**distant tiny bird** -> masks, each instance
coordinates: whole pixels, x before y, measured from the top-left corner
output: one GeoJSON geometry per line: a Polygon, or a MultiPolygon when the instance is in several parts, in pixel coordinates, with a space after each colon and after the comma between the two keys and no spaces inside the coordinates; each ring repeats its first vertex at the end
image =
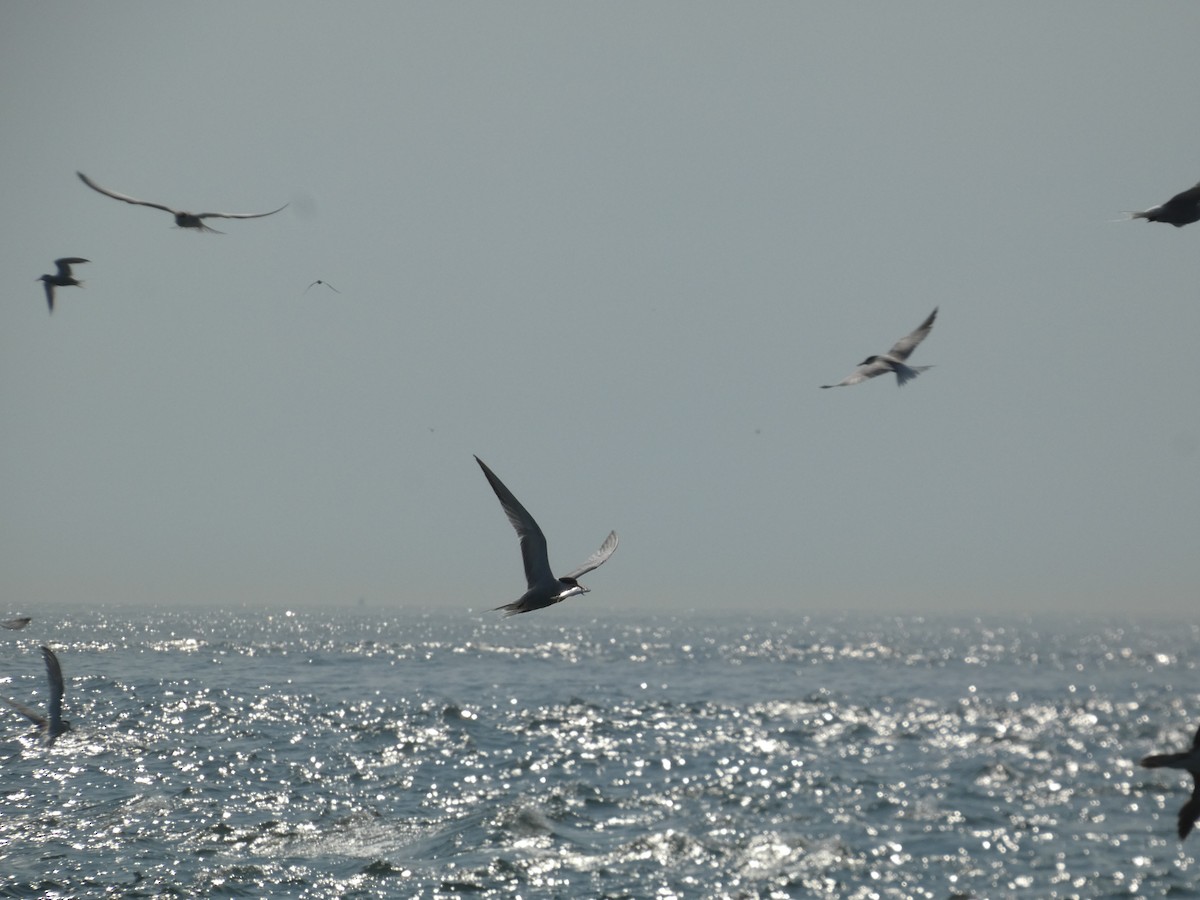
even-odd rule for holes
{"type": "Polygon", "coordinates": [[[341,292],[327,282],[319,279],[309,285],[304,293],[306,293],[314,286],[319,285],[323,285],[327,287],[335,292],[340,294],[341,292]]]}
{"type": "Polygon", "coordinates": [[[82,286],[83,282],[74,278],[71,271],[71,265],[90,262],[86,258],[68,257],[54,260],[58,271],[54,274],[43,274],[38,280],[43,282],[50,314],[54,309],[55,287],[70,286],[82,286]]]}
{"type": "Polygon", "coordinates": [[[888,372],[895,372],[899,387],[933,366],[920,366],[910,367],[904,363],[913,351],[930,332],[938,311],[937,307],[916,330],[896,343],[886,354],[869,356],[859,366],[854,373],[836,384],[820,386],[823,388],[853,385],[888,372]]]}
{"type": "Polygon", "coordinates": [[[81,172],[77,172],[78,177],[88,186],[94,190],[107,196],[127,203],[146,206],[169,212],[174,216],[176,225],[181,228],[192,228],[214,233],[223,233],[209,227],[201,220],[212,217],[239,219],[249,219],[272,215],[287,207],[288,203],[270,212],[258,214],[243,214],[208,212],[196,214],[177,210],[164,205],[141,200],[102,187],[92,181],[81,172]]]}
{"type": "Polygon", "coordinates": [[[43,646],[41,652],[46,666],[49,684],[49,695],[47,703],[47,717],[43,717],[28,707],[13,700],[4,698],[11,707],[37,725],[47,747],[52,746],[60,735],[71,729],[71,722],[62,719],[62,706],[64,691],[64,682],[58,659],[49,647],[43,646]]]}
{"type": "Polygon", "coordinates": [[[1146,756],[1139,763],[1142,767],[1152,768],[1165,767],[1186,770],[1193,777],[1193,791],[1190,798],[1178,812],[1178,834],[1181,840],[1187,837],[1200,815],[1200,729],[1197,730],[1190,750],[1184,752],[1146,756]]]}
{"type": "Polygon", "coordinates": [[[1165,222],[1180,227],[1200,220],[1200,182],[1198,184],[1174,196],[1164,203],[1146,210],[1130,213],[1130,219],[1143,219],[1154,222],[1165,222]]]}
{"type": "Polygon", "coordinates": [[[0,622],[0,627],[10,630],[20,630],[27,626],[31,621],[31,617],[18,617],[6,621],[0,622]]]}
{"type": "Polygon", "coordinates": [[[476,456],[476,460],[488,480],[519,537],[528,589],[523,596],[513,602],[494,609],[506,611],[506,617],[550,606],[573,596],[588,592],[588,588],[578,582],[578,578],[600,566],[612,555],[618,545],[618,537],[615,531],[611,532],[597,552],[578,568],[560,578],[554,576],[549,563],[547,542],[540,528],[532,517],[488,467],[476,456]]]}

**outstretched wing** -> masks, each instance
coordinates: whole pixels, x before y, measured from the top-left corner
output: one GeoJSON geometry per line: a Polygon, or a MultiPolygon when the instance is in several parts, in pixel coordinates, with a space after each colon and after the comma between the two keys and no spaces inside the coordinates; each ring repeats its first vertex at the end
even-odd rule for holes
{"type": "Polygon", "coordinates": [[[21,630],[31,622],[31,617],[18,617],[6,621],[0,622],[0,627],[10,630],[21,630]]]}
{"type": "Polygon", "coordinates": [[[618,543],[618,537],[615,531],[611,531],[599,549],[580,566],[563,577],[573,579],[577,579],[587,573],[599,567],[614,553],[618,543]]]}
{"type": "Polygon", "coordinates": [[[87,258],[69,257],[55,260],[57,271],[60,276],[71,276],[71,271],[70,266],[73,264],[90,262],[87,258]]]}
{"type": "Polygon", "coordinates": [[[510,522],[518,534],[528,587],[556,581],[549,564],[547,543],[543,532],[529,513],[483,461],[476,456],[476,460],[499,500],[510,522]]]}
{"type": "Polygon", "coordinates": [[[822,388],[830,388],[857,384],[891,370],[887,364],[879,361],[873,361],[859,366],[852,374],[836,384],[821,385],[822,388]]]}
{"type": "Polygon", "coordinates": [[[81,181],[94,190],[112,198],[120,200],[127,203],[146,206],[156,208],[174,214],[178,211],[164,205],[142,200],[107,189],[100,186],[91,180],[81,172],[76,172],[81,181]]]}
{"type": "Polygon", "coordinates": [[[15,710],[33,723],[44,728],[47,724],[46,720],[38,713],[26,706],[8,698],[0,698],[15,710]]]}
{"type": "Polygon", "coordinates": [[[1175,195],[1162,206],[1167,207],[1193,206],[1200,202],[1200,182],[1192,187],[1175,195]]]}
{"type": "Polygon", "coordinates": [[[1198,780],[1189,799],[1180,810],[1178,818],[1178,833],[1181,840],[1186,838],[1193,828],[1196,821],[1200,816],[1200,780],[1198,780]]]}
{"type": "Polygon", "coordinates": [[[216,217],[236,219],[246,219],[269,216],[275,214],[288,206],[290,204],[285,204],[274,211],[256,214],[241,214],[214,212],[208,212],[196,214],[196,218],[201,219],[212,217],[216,217]]]}
{"type": "Polygon", "coordinates": [[[939,308],[935,308],[925,321],[918,328],[895,344],[889,351],[889,355],[902,361],[906,359],[921,342],[927,337],[931,330],[939,308]]]}
{"type": "Polygon", "coordinates": [[[41,651],[46,666],[49,684],[49,694],[47,706],[48,718],[53,731],[57,731],[61,720],[62,707],[64,691],[64,682],[59,662],[50,647],[42,646],[41,651]]]}

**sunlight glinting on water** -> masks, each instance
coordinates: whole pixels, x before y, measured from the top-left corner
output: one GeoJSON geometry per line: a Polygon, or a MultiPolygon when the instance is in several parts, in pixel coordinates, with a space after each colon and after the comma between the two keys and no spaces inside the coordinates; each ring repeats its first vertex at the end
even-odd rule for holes
{"type": "MultiPolygon", "coordinates": [[[[1189,744],[1195,695],[1177,688],[1195,630],[1153,632],[1114,626],[1040,630],[1033,624],[990,625],[891,619],[883,630],[852,620],[765,622],[655,620],[561,625],[548,618],[515,626],[432,618],[410,621],[220,613],[151,617],[123,612],[77,616],[54,639],[68,681],[67,712],[77,726],[48,751],[26,736],[18,716],[3,719],[0,888],[9,896],[111,890],[136,895],[300,896],[508,895],[870,897],[1162,895],[1188,887],[1192,858],[1173,836],[1174,814],[1187,795],[1178,776],[1138,769],[1134,761],[1151,747],[1189,744]]],[[[9,693],[39,702],[44,692],[33,640],[22,638],[5,648],[9,693]]]]}

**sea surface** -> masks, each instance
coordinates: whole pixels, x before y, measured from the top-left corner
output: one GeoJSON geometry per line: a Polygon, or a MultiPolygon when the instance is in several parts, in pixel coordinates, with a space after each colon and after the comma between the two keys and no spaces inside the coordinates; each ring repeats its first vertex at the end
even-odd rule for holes
{"type": "Polygon", "coordinates": [[[1196,624],[1042,618],[999,620],[903,617],[600,617],[565,606],[509,619],[348,609],[337,611],[10,610],[36,616],[23,632],[0,632],[0,694],[43,708],[47,684],[38,644],[55,647],[67,680],[66,714],[76,727],[47,750],[17,714],[0,708],[0,897],[949,898],[1200,897],[1199,833],[1180,843],[1175,818],[1192,787],[1187,773],[1137,768],[1141,755],[1187,747],[1200,720],[1196,624]]]}

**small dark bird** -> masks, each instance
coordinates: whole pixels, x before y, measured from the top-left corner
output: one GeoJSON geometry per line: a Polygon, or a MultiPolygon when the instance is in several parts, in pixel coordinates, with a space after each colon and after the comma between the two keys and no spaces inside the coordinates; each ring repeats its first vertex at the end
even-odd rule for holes
{"type": "Polygon", "coordinates": [[[1161,205],[1142,211],[1130,213],[1131,219],[1143,219],[1154,222],[1165,222],[1180,227],[1200,220],[1200,182],[1198,184],[1176,195],[1161,205]]]}
{"type": "Polygon", "coordinates": [[[896,375],[898,386],[902,386],[915,377],[933,366],[908,366],[904,362],[930,332],[939,309],[935,308],[928,318],[913,332],[896,343],[886,354],[869,356],[859,366],[854,373],[836,384],[820,386],[824,388],[853,385],[891,371],[896,375]]]}
{"type": "Polygon", "coordinates": [[[1193,777],[1193,791],[1190,797],[1180,810],[1178,816],[1178,834],[1181,840],[1187,837],[1200,815],[1200,728],[1192,741],[1191,749],[1185,752],[1146,756],[1139,763],[1142,767],[1154,768],[1163,767],[1186,770],[1193,777]]]}
{"type": "Polygon", "coordinates": [[[560,578],[555,577],[549,564],[547,543],[544,535],[537,523],[507,488],[479,458],[475,457],[519,537],[528,589],[523,596],[514,602],[495,608],[503,611],[509,616],[542,608],[561,602],[569,597],[588,592],[588,588],[578,582],[579,577],[597,568],[611,556],[617,547],[618,539],[616,532],[611,532],[597,552],[578,568],[560,578]]]}
{"type": "Polygon", "coordinates": [[[319,285],[323,285],[337,293],[341,293],[337,289],[327,282],[319,279],[309,285],[304,293],[306,293],[314,286],[319,285]]]}
{"type": "Polygon", "coordinates": [[[48,305],[50,313],[53,313],[54,307],[55,287],[70,286],[82,286],[83,282],[74,278],[71,271],[71,265],[90,262],[86,258],[68,257],[55,260],[57,271],[55,275],[43,274],[38,280],[43,282],[48,305]]]}
{"type": "Polygon", "coordinates": [[[20,630],[27,626],[31,621],[31,617],[18,617],[6,621],[0,622],[0,627],[10,630],[20,630]]]}
{"type": "Polygon", "coordinates": [[[52,746],[60,735],[71,729],[71,722],[61,719],[64,690],[64,682],[60,666],[56,656],[50,648],[43,646],[41,652],[46,666],[49,684],[49,695],[47,705],[47,718],[43,717],[28,707],[10,699],[5,698],[8,705],[37,725],[46,747],[52,746]]]}
{"type": "Polygon", "coordinates": [[[174,216],[176,225],[181,228],[191,228],[214,233],[222,233],[204,224],[203,219],[213,217],[237,219],[245,219],[263,217],[275,214],[285,208],[288,204],[269,212],[258,214],[243,214],[208,212],[196,214],[177,210],[164,205],[141,200],[102,187],[92,181],[81,172],[77,172],[78,177],[90,188],[109,197],[131,204],[147,206],[169,212],[174,216]]]}

